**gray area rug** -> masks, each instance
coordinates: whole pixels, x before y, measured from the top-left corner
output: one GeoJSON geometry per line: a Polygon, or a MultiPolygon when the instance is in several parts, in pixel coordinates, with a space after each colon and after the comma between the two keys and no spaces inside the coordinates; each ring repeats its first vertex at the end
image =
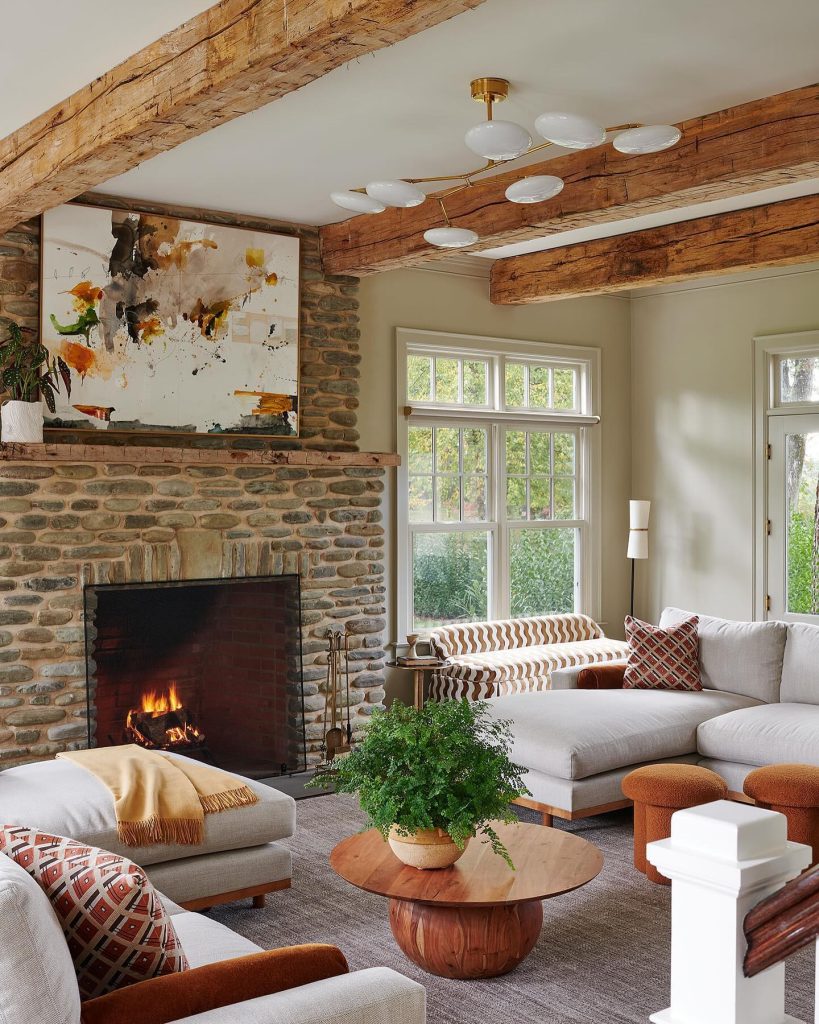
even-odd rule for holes
{"type": "MultiPolygon", "coordinates": [[[[540,940],[527,960],[509,975],[485,981],[453,981],[426,974],[405,958],[393,941],[387,917],[387,900],[358,890],[336,876],[328,866],[328,855],[336,842],[360,829],[364,819],[353,797],[333,795],[299,801],[297,835],[289,842],[294,854],[293,889],[271,895],[263,912],[241,904],[211,911],[212,916],[266,949],[311,941],[337,944],[348,958],[352,970],[384,964],[426,985],[429,1024],[546,1024],[568,1022],[603,1024],[646,1024],[649,1014],[669,1004],[670,889],[651,883],[633,869],[630,813],[624,812],[559,825],[595,843],[605,854],[605,866],[600,876],[580,890],[544,903],[544,923],[540,940]]],[[[788,1011],[802,1021],[813,1021],[813,954],[809,949],[792,958],[788,965],[788,1011]]],[[[710,935],[704,922],[701,953],[708,957],[710,935]]]]}

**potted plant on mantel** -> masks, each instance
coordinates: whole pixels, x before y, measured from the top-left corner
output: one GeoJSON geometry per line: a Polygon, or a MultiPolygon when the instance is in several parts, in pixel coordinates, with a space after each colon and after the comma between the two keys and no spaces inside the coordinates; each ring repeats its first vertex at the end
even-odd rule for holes
{"type": "Polygon", "coordinates": [[[59,380],[63,381],[68,397],[71,392],[70,369],[60,357],[53,357],[41,343],[26,340],[19,325],[13,322],[8,326],[8,339],[0,345],[0,363],[3,388],[11,397],[0,406],[0,436],[3,442],[43,443],[43,421],[42,398],[52,413],[56,411],[55,395],[59,392],[59,380]]]}
{"type": "Polygon", "coordinates": [[[364,740],[346,757],[335,759],[310,785],[325,786],[330,782],[339,793],[356,793],[372,827],[379,830],[399,860],[417,869],[444,868],[454,864],[480,830],[492,849],[513,867],[509,854],[492,826],[492,821],[516,822],[511,801],[528,793],[521,781],[524,769],[511,762],[508,755],[511,745],[509,724],[491,717],[488,703],[463,701],[428,702],[421,710],[395,701],[388,710],[375,710],[364,740]]]}

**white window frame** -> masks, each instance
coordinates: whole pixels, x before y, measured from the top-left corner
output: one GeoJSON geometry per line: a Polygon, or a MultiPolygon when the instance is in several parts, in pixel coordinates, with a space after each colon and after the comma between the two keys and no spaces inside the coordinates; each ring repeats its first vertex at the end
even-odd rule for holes
{"type": "Polygon", "coordinates": [[[754,338],[754,429],[753,433],[754,499],[754,545],[753,568],[754,590],[753,601],[754,615],[757,620],[764,620],[770,617],[768,608],[770,589],[768,566],[769,490],[769,424],[778,417],[815,413],[819,411],[819,403],[782,403],[780,395],[779,361],[784,357],[819,356],[819,330],[784,334],[758,336],[754,338]]]}
{"type": "Polygon", "coordinates": [[[488,507],[488,521],[458,524],[458,529],[489,532],[495,566],[488,596],[490,618],[505,617],[509,597],[502,592],[509,578],[508,533],[511,528],[576,528],[580,531],[577,609],[600,620],[601,569],[601,501],[600,350],[594,347],[546,343],[396,328],[397,373],[397,441],[401,463],[397,476],[396,526],[397,539],[397,572],[396,605],[399,636],[412,631],[412,537],[415,532],[435,532],[436,524],[410,524],[408,500],[408,433],[410,425],[479,426],[490,428],[487,503],[504,488],[502,430],[511,429],[559,431],[576,433],[576,520],[507,522],[504,514],[496,517],[497,508],[488,507]],[[490,357],[489,406],[452,406],[407,401],[407,357],[410,352],[447,353],[459,358],[490,357]],[[507,360],[577,368],[577,411],[503,409],[505,366],[507,360]]]}

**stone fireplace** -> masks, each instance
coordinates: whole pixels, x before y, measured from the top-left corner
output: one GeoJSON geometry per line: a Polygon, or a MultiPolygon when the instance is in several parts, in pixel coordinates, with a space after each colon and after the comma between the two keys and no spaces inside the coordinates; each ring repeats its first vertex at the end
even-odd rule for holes
{"type": "MultiPolygon", "coordinates": [[[[117,739],[118,722],[100,722],[101,707],[87,701],[84,594],[98,596],[111,586],[126,595],[130,584],[161,584],[200,580],[236,581],[298,575],[300,583],[306,761],[319,760],[325,702],[327,629],[347,628],[351,636],[351,698],[353,731],[360,737],[370,714],[384,699],[384,532],[380,505],[384,472],[397,461],[395,456],[353,452],[158,449],[55,445],[0,447],[0,723],[0,768],[53,756],[57,751],[86,745],[89,737],[117,739]]],[[[287,699],[290,715],[300,712],[303,692],[288,681],[287,699]]],[[[293,759],[278,752],[273,769],[293,759]]],[[[99,659],[91,674],[92,690],[99,677],[99,659]]],[[[179,684],[187,700],[183,675],[179,684]]]]}
{"type": "Polygon", "coordinates": [[[149,749],[175,751],[256,779],[305,770],[306,761],[302,682],[299,576],[288,574],[220,580],[179,581],[85,587],[84,602],[87,676],[88,744],[100,746],[134,743],[149,749]]]}

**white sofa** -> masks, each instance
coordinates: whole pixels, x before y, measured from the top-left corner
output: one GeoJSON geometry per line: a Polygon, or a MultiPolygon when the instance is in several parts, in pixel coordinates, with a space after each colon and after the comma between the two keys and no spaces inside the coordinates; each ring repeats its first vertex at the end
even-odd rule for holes
{"type": "MultiPolygon", "coordinates": [[[[59,922],[46,895],[26,871],[5,855],[0,854],[0,1020],[41,1024],[80,1024],[81,1004],[73,965],[59,922]]],[[[272,995],[248,1000],[180,1019],[174,1024],[396,1024],[425,1024],[425,988],[389,969],[379,967],[343,975],[272,995]]],[[[259,947],[222,925],[200,914],[188,912],[165,900],[191,968],[259,952],[259,947]]]]}
{"type": "MultiPolygon", "coordinates": [[[[732,794],[741,796],[744,777],[756,766],[789,761],[819,765],[819,627],[779,622],[737,622],[700,615],[700,661],[704,690],[698,693],[644,690],[576,690],[580,668],[553,673],[551,690],[492,698],[493,714],[511,720],[514,739],[512,758],[528,770],[524,780],[533,798],[521,802],[540,810],[544,817],[579,818],[628,805],[621,792],[621,781],[630,770],[643,764],[678,761],[705,765],[724,777],[732,794]]],[[[689,617],[691,613],[667,607],[659,623],[665,626],[689,617]]]]}
{"type": "Polygon", "coordinates": [[[258,905],[264,902],[264,894],[289,887],[292,871],[290,850],[278,841],[292,835],[295,828],[295,802],[290,796],[262,783],[245,780],[259,798],[256,805],[205,816],[204,842],[196,847],[163,844],[141,847],[125,847],[118,838],[112,795],[97,778],[71,761],[60,759],[20,766],[0,772],[0,823],[30,826],[126,856],[144,868],[154,885],[174,901],[192,910],[250,896],[258,905]]]}

